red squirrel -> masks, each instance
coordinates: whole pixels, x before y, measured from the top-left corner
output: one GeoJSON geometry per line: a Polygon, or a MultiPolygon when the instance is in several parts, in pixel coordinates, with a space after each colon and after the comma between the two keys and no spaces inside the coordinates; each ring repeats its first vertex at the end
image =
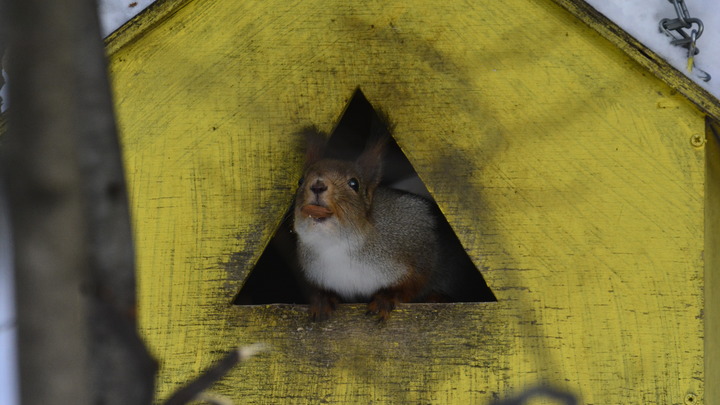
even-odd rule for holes
{"type": "Polygon", "coordinates": [[[425,301],[437,302],[450,300],[458,292],[469,288],[464,278],[452,271],[457,267],[451,256],[460,255],[469,260],[446,223],[440,221],[439,212],[433,202],[414,194],[379,186],[382,176],[382,160],[386,140],[373,141],[355,161],[348,161],[323,158],[324,141],[313,139],[308,147],[304,174],[295,197],[294,214],[294,229],[298,237],[297,247],[302,273],[312,290],[309,310],[312,320],[321,321],[329,318],[339,302],[369,302],[367,312],[385,320],[398,303],[425,301]],[[458,246],[451,246],[449,241],[454,241],[458,246]]]}

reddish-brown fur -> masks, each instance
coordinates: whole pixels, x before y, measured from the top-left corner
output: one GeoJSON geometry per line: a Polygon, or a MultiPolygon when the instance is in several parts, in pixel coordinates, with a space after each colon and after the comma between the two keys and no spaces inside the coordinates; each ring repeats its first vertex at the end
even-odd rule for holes
{"type": "Polygon", "coordinates": [[[397,304],[411,302],[415,300],[425,287],[429,279],[416,271],[413,266],[408,266],[406,276],[397,284],[391,287],[382,289],[373,295],[372,301],[368,304],[367,314],[378,315],[380,321],[384,321],[388,319],[391,311],[396,308],[397,304]]]}
{"type": "MultiPolygon", "coordinates": [[[[372,143],[356,161],[343,161],[323,158],[325,144],[315,137],[310,137],[307,151],[304,178],[296,196],[295,223],[299,238],[313,238],[300,232],[309,232],[310,224],[330,223],[337,229],[347,229],[348,233],[367,236],[355,249],[358,254],[369,255],[367,259],[378,258],[384,261],[386,267],[380,267],[376,276],[380,278],[387,274],[396,274],[398,278],[389,278],[386,284],[378,283],[377,290],[363,292],[365,299],[370,298],[366,313],[378,316],[380,321],[387,320],[392,310],[399,304],[424,299],[434,291],[429,287],[435,264],[433,255],[425,252],[435,252],[437,248],[435,240],[427,235],[434,231],[431,225],[424,227],[417,224],[432,224],[433,219],[423,202],[407,205],[408,200],[385,190],[376,193],[382,174],[382,155],[386,140],[382,140],[372,143]],[[416,215],[401,215],[399,211],[416,212],[416,215]],[[401,232],[388,231],[388,224],[392,225],[401,232]],[[351,179],[357,184],[352,190],[348,184],[351,179]],[[421,233],[421,242],[416,241],[417,232],[421,233]],[[394,243],[405,238],[408,243],[394,243]],[[385,243],[381,240],[385,237],[391,238],[385,243]]],[[[321,280],[315,285],[311,278],[310,316],[315,321],[325,320],[334,312],[341,297],[347,297],[341,288],[331,291],[321,280]]],[[[305,248],[307,254],[319,254],[323,248],[305,248]]],[[[305,271],[314,271],[316,264],[312,263],[305,271]]],[[[315,274],[321,274],[328,267],[317,267],[324,269],[315,274]]],[[[349,255],[347,261],[358,260],[349,255]]]]}

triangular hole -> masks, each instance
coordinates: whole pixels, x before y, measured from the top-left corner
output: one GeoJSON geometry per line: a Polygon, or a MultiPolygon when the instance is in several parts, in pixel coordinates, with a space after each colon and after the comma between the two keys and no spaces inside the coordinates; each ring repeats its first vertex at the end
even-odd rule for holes
{"type": "MultiPolygon", "coordinates": [[[[385,120],[380,117],[359,89],[353,96],[328,142],[328,149],[334,158],[351,160],[357,158],[367,143],[368,139],[386,135],[389,139],[383,163],[384,173],[382,185],[400,189],[421,195],[434,202],[432,198],[409,161],[391,136],[385,120]]],[[[234,301],[235,305],[260,305],[276,303],[307,304],[306,291],[297,262],[295,247],[295,237],[292,231],[292,205],[285,215],[286,220],[282,223],[260,257],[234,301]]],[[[457,243],[459,255],[464,255],[454,265],[461,267],[467,276],[467,291],[462,292],[460,302],[489,302],[497,300],[479,272],[465,252],[456,236],[442,214],[438,216],[443,219],[446,231],[444,237],[453,239],[452,243],[457,243]]]]}

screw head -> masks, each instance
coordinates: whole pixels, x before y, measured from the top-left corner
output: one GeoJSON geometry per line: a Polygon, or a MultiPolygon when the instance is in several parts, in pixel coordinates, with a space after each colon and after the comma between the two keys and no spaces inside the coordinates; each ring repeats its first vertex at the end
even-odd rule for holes
{"type": "Polygon", "coordinates": [[[698,134],[695,134],[691,136],[690,142],[692,146],[697,147],[702,147],[705,143],[705,139],[702,135],[698,134]]]}
{"type": "Polygon", "coordinates": [[[696,394],[691,393],[686,395],[684,402],[687,405],[698,405],[699,403],[697,396],[696,394]]]}

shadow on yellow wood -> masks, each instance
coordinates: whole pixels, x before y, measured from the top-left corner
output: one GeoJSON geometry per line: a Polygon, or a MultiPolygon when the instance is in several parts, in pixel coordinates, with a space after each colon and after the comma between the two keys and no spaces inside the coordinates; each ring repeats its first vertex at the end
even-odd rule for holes
{"type": "MultiPolygon", "coordinates": [[[[696,147],[706,149],[705,233],[706,237],[704,254],[705,264],[705,301],[704,305],[705,331],[705,359],[706,381],[720,381],[720,218],[720,123],[708,117],[705,137],[700,136],[700,141],[693,139],[696,147]]],[[[716,384],[708,384],[705,396],[707,405],[715,405],[720,404],[720,386],[716,384]]]]}
{"type": "Polygon", "coordinates": [[[584,403],[682,404],[688,394],[705,402],[703,301],[707,203],[705,147],[692,146],[692,137],[705,132],[702,112],[556,3],[548,0],[471,3],[458,1],[368,2],[361,5],[337,1],[190,1],[148,20],[151,28],[144,30],[142,17],[112,39],[110,61],[129,182],[139,265],[140,319],[144,336],[162,365],[157,387],[161,398],[218,356],[218,350],[262,340],[275,347],[271,354],[248,363],[218,385],[217,390],[241,403],[316,402],[349,403],[484,403],[541,383],[551,383],[579,395],[584,403]],[[393,136],[422,179],[498,299],[494,304],[403,304],[383,328],[365,317],[361,306],[344,306],[332,322],[309,324],[304,307],[281,305],[232,307],[231,302],[289,207],[302,162],[298,130],[314,125],[328,134],[359,85],[372,105],[382,110],[394,125],[393,136]]]}

